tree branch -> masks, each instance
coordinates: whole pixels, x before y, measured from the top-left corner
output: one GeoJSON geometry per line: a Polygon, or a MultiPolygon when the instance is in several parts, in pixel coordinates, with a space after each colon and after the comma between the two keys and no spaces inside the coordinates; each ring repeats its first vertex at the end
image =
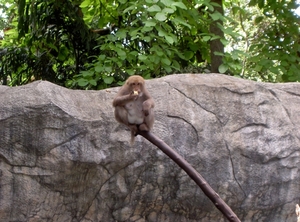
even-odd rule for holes
{"type": "Polygon", "coordinates": [[[240,222],[240,220],[227,204],[223,201],[220,197],[210,186],[200,174],[181,156],[174,150],[170,147],[163,141],[150,132],[140,131],[137,133],[142,136],[158,147],[161,150],[168,156],[188,174],[196,183],[202,190],[205,194],[223,214],[229,221],[234,222],[240,222]]]}

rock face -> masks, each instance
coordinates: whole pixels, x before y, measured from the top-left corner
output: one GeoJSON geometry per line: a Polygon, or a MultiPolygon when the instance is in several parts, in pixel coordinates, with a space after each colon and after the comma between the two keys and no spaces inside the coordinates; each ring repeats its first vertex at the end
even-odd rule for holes
{"type": "MultiPolygon", "coordinates": [[[[114,88],[101,91],[81,91],[69,90],[47,82],[39,81],[25,86],[12,88],[0,85],[0,221],[23,222],[55,221],[76,222],[109,222],[118,221],[135,222],[156,221],[163,222],[226,221],[223,216],[189,177],[157,148],[139,135],[133,147],[129,145],[130,133],[126,128],[115,121],[111,103],[118,89],[114,88]]],[[[183,156],[206,180],[211,186],[232,209],[242,221],[262,221],[271,222],[296,221],[295,205],[300,203],[300,84],[270,84],[258,83],[227,76],[214,74],[204,75],[174,75],[145,82],[156,103],[156,120],[153,132],[183,156]]]]}

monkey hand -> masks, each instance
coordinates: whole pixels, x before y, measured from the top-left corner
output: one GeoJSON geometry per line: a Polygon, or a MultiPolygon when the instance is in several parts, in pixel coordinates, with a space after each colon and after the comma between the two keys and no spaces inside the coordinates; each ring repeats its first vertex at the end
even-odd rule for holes
{"type": "Polygon", "coordinates": [[[149,110],[143,110],[145,116],[148,116],[149,114],[149,110]]]}
{"type": "Polygon", "coordinates": [[[136,100],[137,99],[139,95],[133,92],[128,96],[133,100],[136,100]]]}
{"type": "Polygon", "coordinates": [[[143,104],[143,111],[145,116],[148,116],[151,108],[150,104],[146,101],[144,101],[143,104]]]}

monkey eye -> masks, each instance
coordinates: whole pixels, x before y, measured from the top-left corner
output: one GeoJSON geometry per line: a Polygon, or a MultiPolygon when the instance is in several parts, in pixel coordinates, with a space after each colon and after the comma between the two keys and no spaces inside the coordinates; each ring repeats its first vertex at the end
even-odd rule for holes
{"type": "Polygon", "coordinates": [[[136,85],[140,85],[139,81],[138,83],[131,83],[131,85],[135,86],[136,85]]]}

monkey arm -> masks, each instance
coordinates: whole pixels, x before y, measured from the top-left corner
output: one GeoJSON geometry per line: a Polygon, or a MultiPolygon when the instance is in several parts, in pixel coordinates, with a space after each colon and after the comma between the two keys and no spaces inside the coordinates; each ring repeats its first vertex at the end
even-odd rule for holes
{"type": "Polygon", "coordinates": [[[154,101],[150,96],[150,98],[144,101],[142,105],[143,113],[144,111],[145,116],[148,116],[150,112],[151,109],[154,108],[154,101]]]}
{"type": "Polygon", "coordinates": [[[129,100],[130,102],[130,95],[125,95],[121,96],[117,96],[113,101],[113,105],[114,107],[119,106],[124,106],[129,100]]]}
{"type": "Polygon", "coordinates": [[[133,93],[126,95],[120,95],[116,97],[113,101],[113,105],[114,107],[119,106],[124,106],[129,102],[135,99],[136,99],[137,96],[132,94],[133,93]]]}

